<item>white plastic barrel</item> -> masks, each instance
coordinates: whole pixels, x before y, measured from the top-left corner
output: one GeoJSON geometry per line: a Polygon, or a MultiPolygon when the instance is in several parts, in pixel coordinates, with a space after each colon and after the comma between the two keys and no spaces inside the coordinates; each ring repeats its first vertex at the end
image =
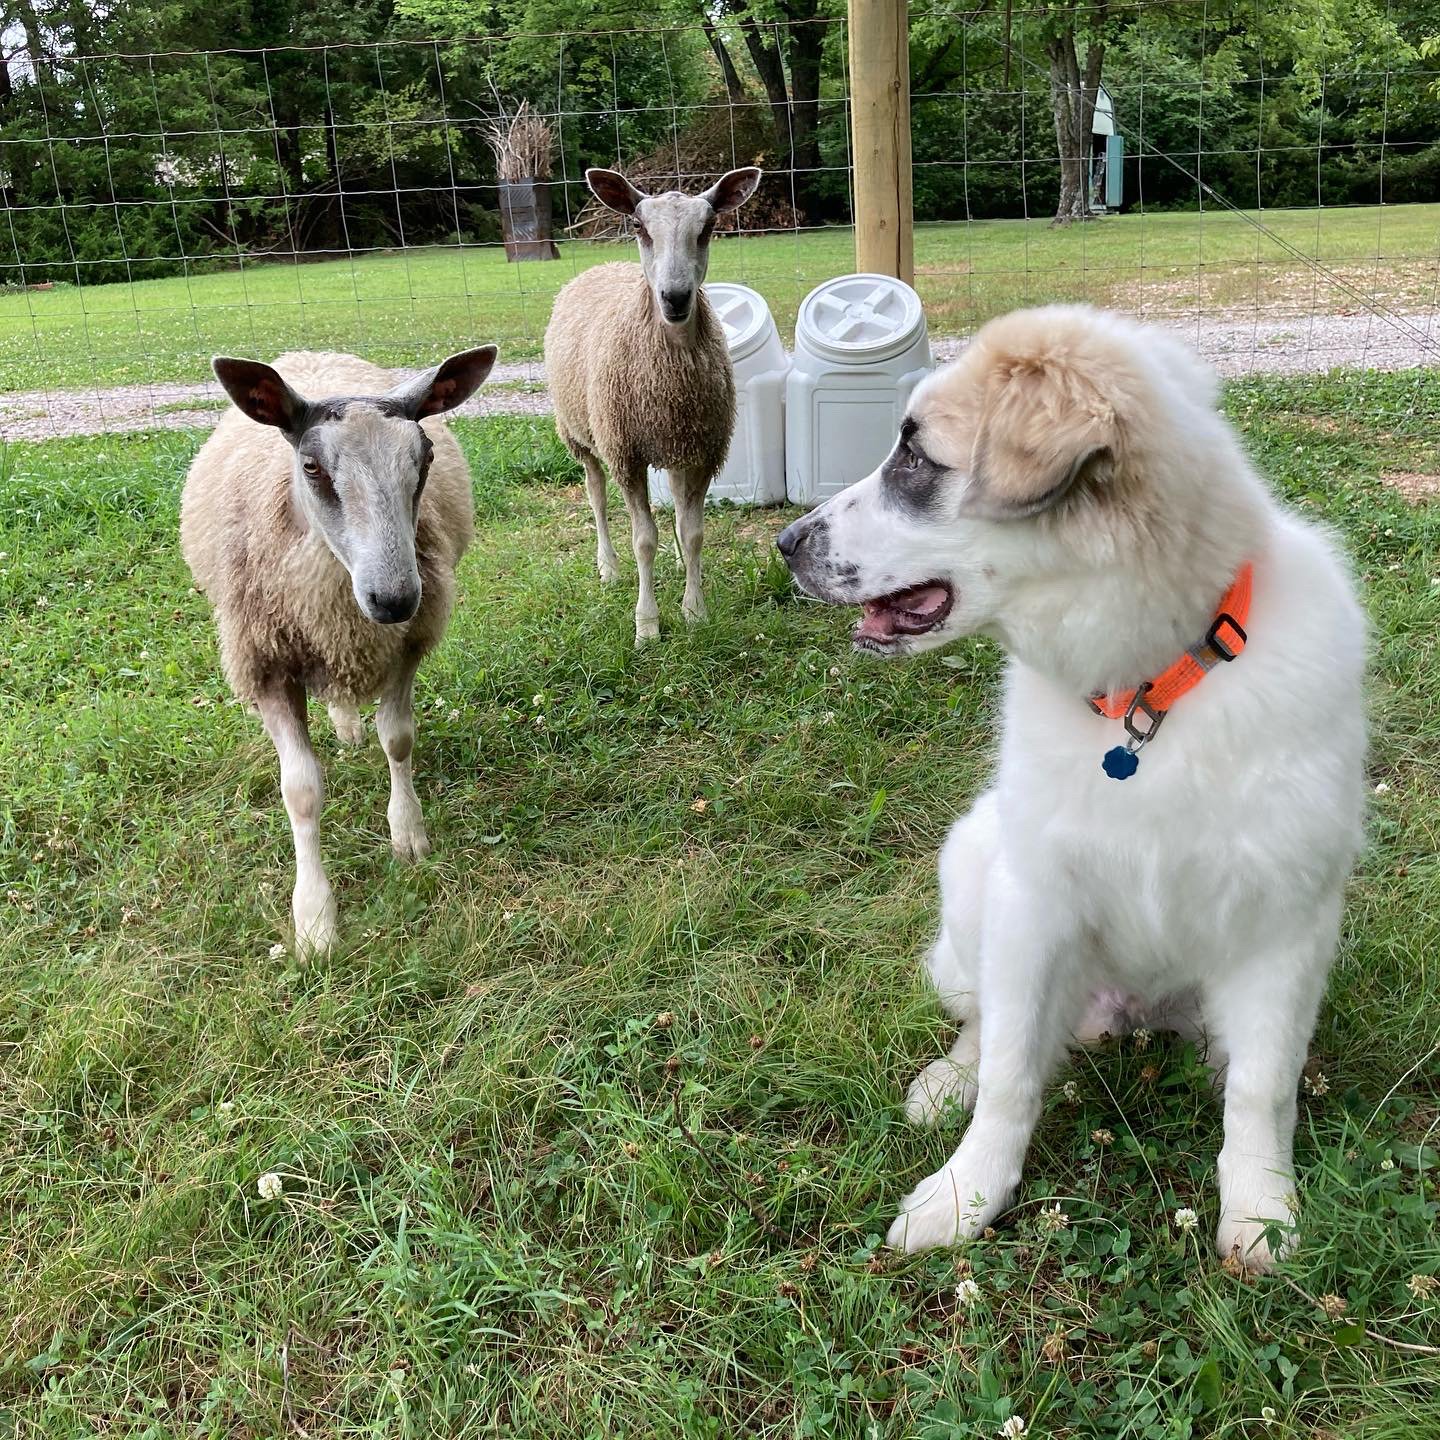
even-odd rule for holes
{"type": "MultiPolygon", "coordinates": [[[[736,422],[726,465],[712,483],[707,498],[756,505],[781,504],[786,499],[784,404],[789,360],[764,298],[755,291],[739,284],[714,281],[703,288],[726,334],[735,380],[737,405],[736,422]]],[[[652,469],[648,480],[652,504],[670,506],[673,502],[665,471],[652,469]]]]}
{"type": "Polygon", "coordinates": [[[787,492],[791,503],[813,506],[872,472],[892,448],[912,390],[932,365],[923,307],[914,289],[890,276],[860,273],[829,280],[812,290],[802,303],[797,318],[795,348],[787,388],[786,419],[787,492]]]}

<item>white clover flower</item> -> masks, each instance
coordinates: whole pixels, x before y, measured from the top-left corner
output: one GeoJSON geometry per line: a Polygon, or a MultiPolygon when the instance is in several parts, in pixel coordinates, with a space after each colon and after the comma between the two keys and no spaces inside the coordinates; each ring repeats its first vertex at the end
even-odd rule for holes
{"type": "Polygon", "coordinates": [[[1330,1087],[1327,1079],[1323,1073],[1317,1071],[1314,1077],[1306,1076],[1304,1082],[1307,1093],[1316,1097],[1321,1097],[1327,1094],[1330,1087]]]}
{"type": "Polygon", "coordinates": [[[1070,1223],[1070,1218],[1058,1203],[1050,1207],[1042,1208],[1037,1221],[1037,1228],[1044,1233],[1057,1232],[1067,1229],[1070,1223]]]}
{"type": "Polygon", "coordinates": [[[531,703],[533,708],[543,705],[545,698],[543,692],[537,692],[532,698],[531,703]]]}
{"type": "Polygon", "coordinates": [[[1381,782],[1375,785],[1373,793],[1377,795],[1383,795],[1389,792],[1390,786],[1385,782],[1381,782]]]}
{"type": "Polygon", "coordinates": [[[1395,1162],[1388,1154],[1380,1163],[1379,1169],[1384,1172],[1389,1172],[1395,1170],[1395,1162]]]}
{"type": "Polygon", "coordinates": [[[1073,1104],[1078,1103],[1079,1097],[1078,1088],[1075,1081],[1066,1081],[1062,1088],[1062,1094],[1067,1102],[1073,1104]]]}
{"type": "Polygon", "coordinates": [[[964,1278],[958,1282],[955,1291],[955,1298],[958,1305],[965,1306],[975,1304],[981,1297],[981,1291],[976,1281],[970,1278],[964,1278]]]}
{"type": "Polygon", "coordinates": [[[1027,1432],[1026,1422],[1020,1415],[1011,1415],[1001,1427],[999,1433],[1003,1440],[1016,1440],[1027,1432]]]}
{"type": "Polygon", "coordinates": [[[1153,1038],[1151,1031],[1144,1028],[1139,1028],[1132,1032],[1132,1039],[1134,1048],[1138,1053],[1149,1049],[1153,1038]]]}
{"type": "Polygon", "coordinates": [[[281,958],[286,954],[287,948],[283,942],[276,942],[269,947],[269,956],[272,960],[281,958]]]}
{"type": "Polygon", "coordinates": [[[448,717],[449,721],[453,723],[458,721],[460,718],[460,711],[456,708],[452,708],[449,712],[448,717]]]}
{"type": "Polygon", "coordinates": [[[229,1099],[220,1101],[217,1107],[218,1111],[222,1114],[228,1114],[234,1111],[234,1101],[229,1099]]]}
{"type": "Polygon", "coordinates": [[[284,1186],[282,1178],[277,1172],[267,1172],[259,1177],[257,1183],[257,1189],[261,1198],[266,1201],[278,1200],[283,1193],[284,1186]]]}
{"type": "Polygon", "coordinates": [[[1189,1233],[1197,1230],[1199,1219],[1198,1214],[1193,1208],[1181,1207],[1174,1212],[1173,1221],[1176,1228],[1182,1232],[1189,1233]]]}
{"type": "Polygon", "coordinates": [[[1440,1279],[1431,1274],[1417,1273],[1411,1275],[1407,1282],[1407,1288],[1417,1300],[1426,1300],[1434,1296],[1440,1288],[1440,1279]]]}

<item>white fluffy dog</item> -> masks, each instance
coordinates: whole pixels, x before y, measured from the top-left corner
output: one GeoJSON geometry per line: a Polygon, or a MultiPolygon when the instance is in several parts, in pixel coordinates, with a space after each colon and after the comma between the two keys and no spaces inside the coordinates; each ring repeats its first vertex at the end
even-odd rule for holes
{"type": "Polygon", "coordinates": [[[1073,1039],[1150,1024],[1207,1036],[1210,1062],[1226,1079],[1217,1250],[1266,1269],[1294,1235],[1292,1149],[1299,1079],[1337,942],[1345,882],[1362,840],[1365,626],[1347,570],[1327,536],[1277,505],[1217,409],[1218,383],[1199,359],[1168,333],[1082,306],[1018,311],[984,327],[961,357],[918,387],[894,450],[877,471],[788,527],[778,545],[803,589],[832,604],[862,604],[854,645],[885,656],[911,655],[977,632],[997,639],[1010,655],[996,780],[951,830],[939,858],[942,922],[927,965],[943,1005],[963,1026],[948,1055],[927,1067],[909,1089],[907,1114],[928,1123],[954,1104],[974,1113],[954,1156],[903,1200],[889,1243],[911,1251],[973,1238],[1007,1205],[1017,1186],[1047,1080],[1073,1039]]]}

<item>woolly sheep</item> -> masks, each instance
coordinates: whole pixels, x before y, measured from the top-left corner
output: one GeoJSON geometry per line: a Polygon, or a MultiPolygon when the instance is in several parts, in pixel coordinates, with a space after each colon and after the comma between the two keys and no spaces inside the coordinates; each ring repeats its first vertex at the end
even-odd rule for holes
{"type": "Polygon", "coordinates": [[[415,379],[396,386],[393,375],[349,354],[292,353],[273,363],[217,357],[213,370],[234,403],[190,466],[182,498],[180,536],[185,559],[214,612],[225,675],[236,696],[256,707],[280,758],[281,788],[294,838],[297,872],[292,904],[296,950],[324,952],[334,943],[337,914],[317,842],[324,776],[308,736],[307,693],[324,699],[342,742],[360,744],[365,732],[357,705],[379,698],[375,724],[390,767],[389,823],[394,854],[407,861],[422,858],[430,849],[411,775],[414,734],[411,685],[420,661],[444,634],[454,597],[454,568],[472,538],[473,508],[469,467],[439,415],[466,400],[487,377],[497,352],[488,345],[453,356],[415,379]]]}
{"type": "Polygon", "coordinates": [[[726,459],[735,419],[734,380],[724,333],[701,287],[708,266],[709,242],[717,217],[745,203],[760,182],[761,171],[751,166],[728,173],[699,197],[672,191],[652,198],[614,171],[587,170],[587,184],[603,204],[634,219],[641,261],[601,264],[575,277],[557,295],[545,339],[545,361],[558,435],[582,465],[597,532],[597,566],[603,583],[619,578],[608,528],[605,467],[621,490],[629,514],[639,579],[635,624],[637,646],[659,635],[653,568],[658,536],[647,493],[648,467],[667,469],[675,504],[676,541],[687,575],[682,610],[690,623],[705,618],[700,565],[705,494],[726,459]]]}

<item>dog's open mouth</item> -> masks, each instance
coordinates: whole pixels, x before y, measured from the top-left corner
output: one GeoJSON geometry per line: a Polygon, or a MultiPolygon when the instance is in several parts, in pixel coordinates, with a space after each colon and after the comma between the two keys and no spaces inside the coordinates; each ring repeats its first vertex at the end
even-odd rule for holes
{"type": "Polygon", "coordinates": [[[936,580],[864,601],[862,617],[852,632],[852,640],[859,647],[880,650],[887,649],[904,638],[926,634],[941,625],[949,615],[954,603],[954,593],[949,583],[936,580]]]}

